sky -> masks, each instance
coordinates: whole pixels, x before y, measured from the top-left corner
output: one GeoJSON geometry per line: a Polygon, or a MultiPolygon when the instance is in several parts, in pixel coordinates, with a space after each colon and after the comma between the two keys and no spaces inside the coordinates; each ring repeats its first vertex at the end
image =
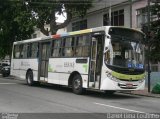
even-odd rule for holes
{"type": "Polygon", "coordinates": [[[60,15],[56,14],[56,16],[58,19],[57,18],[56,22],[61,23],[65,22],[63,21],[66,20],[66,14],[65,12],[63,17],[63,15],[60,15]]]}

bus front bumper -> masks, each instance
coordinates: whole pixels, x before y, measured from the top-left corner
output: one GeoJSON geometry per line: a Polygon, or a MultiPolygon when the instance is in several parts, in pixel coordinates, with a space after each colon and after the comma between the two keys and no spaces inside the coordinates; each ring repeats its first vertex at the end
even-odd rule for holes
{"type": "Polygon", "coordinates": [[[145,86],[145,80],[141,81],[143,82],[139,81],[119,81],[117,82],[112,80],[108,78],[107,78],[103,80],[102,79],[100,90],[118,90],[116,91],[121,90],[144,90],[145,86]]]}

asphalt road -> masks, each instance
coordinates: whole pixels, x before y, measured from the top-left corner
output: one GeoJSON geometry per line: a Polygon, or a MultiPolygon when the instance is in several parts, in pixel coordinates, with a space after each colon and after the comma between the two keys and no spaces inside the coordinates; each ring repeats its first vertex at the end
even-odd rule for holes
{"type": "MultiPolygon", "coordinates": [[[[79,95],[73,94],[71,89],[62,86],[52,85],[42,85],[33,87],[26,85],[25,81],[18,80],[11,78],[2,78],[0,75],[0,111],[2,114],[2,116],[0,116],[0,119],[4,117],[5,117],[4,113],[25,113],[23,118],[24,119],[29,116],[25,116],[25,114],[28,115],[31,113],[38,116],[39,119],[43,118],[44,115],[46,115],[47,119],[49,119],[53,116],[53,112],[58,118],[55,119],[61,119],[62,117],[69,118],[69,115],[66,114],[70,114],[77,117],[78,116],[70,113],[82,114],[86,116],[83,116],[88,118],[86,119],[90,119],[90,117],[88,117],[84,114],[90,114],[91,118],[93,119],[97,117],[99,118],[103,115],[98,113],[103,113],[104,115],[102,116],[106,117],[105,113],[106,114],[111,113],[140,113],[144,114],[153,113],[159,113],[160,111],[160,100],[157,98],[146,97],[140,96],[135,96],[127,94],[115,93],[114,95],[110,96],[105,95],[102,93],[89,91],[84,95],[79,95]]],[[[34,118],[36,117],[31,117],[34,118]]]]}

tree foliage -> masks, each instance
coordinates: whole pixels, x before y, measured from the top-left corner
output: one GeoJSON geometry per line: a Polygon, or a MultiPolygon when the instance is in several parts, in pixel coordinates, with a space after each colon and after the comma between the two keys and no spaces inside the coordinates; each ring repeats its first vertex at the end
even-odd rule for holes
{"type": "Polygon", "coordinates": [[[0,4],[0,12],[1,10],[0,19],[0,58],[2,58],[6,56],[7,55],[11,55],[11,51],[13,42],[16,41],[17,41],[30,38],[30,37],[33,32],[33,28],[34,24],[32,20],[30,19],[32,15],[26,10],[26,6],[25,6],[24,2],[15,0],[2,0],[0,4]]]}
{"type": "Polygon", "coordinates": [[[152,20],[151,25],[151,30],[149,36],[150,34],[150,42],[149,40],[150,47],[150,51],[151,49],[150,53],[150,57],[151,55],[150,59],[156,61],[160,61],[160,3],[156,3],[158,2],[154,3],[154,5],[152,5],[151,10],[151,16],[152,20]]]}
{"type": "Polygon", "coordinates": [[[77,16],[77,17],[81,16],[82,17],[85,15],[87,10],[92,7],[92,1],[94,0],[26,0],[28,9],[29,10],[32,12],[34,11],[34,14],[33,19],[35,20],[36,24],[36,26],[40,29],[43,34],[48,35],[49,35],[49,32],[51,32],[51,34],[56,34],[56,33],[58,29],[66,27],[69,23],[73,17],[77,16]],[[66,15],[67,14],[66,20],[61,24],[57,24],[56,22],[56,18],[55,14],[58,13],[59,15],[63,15],[65,11],[66,15]],[[45,24],[49,24],[50,26],[50,30],[45,29],[45,24]]]}
{"type": "Polygon", "coordinates": [[[1,14],[0,15],[0,57],[4,57],[5,55],[9,55],[11,54],[12,44],[13,42],[30,38],[30,37],[33,32],[33,26],[35,26],[39,28],[43,34],[48,35],[50,31],[53,35],[54,34],[56,33],[58,29],[66,27],[69,23],[73,17],[78,16],[79,18],[79,16],[83,17],[86,13],[86,12],[92,5],[92,1],[94,0],[1,0],[0,7],[1,14]],[[60,15],[64,14],[65,11],[67,15],[65,22],[61,24],[57,24],[56,22],[56,18],[55,14],[57,13],[60,15]],[[49,30],[45,29],[45,28],[46,23],[47,24],[51,25],[49,30]]]}

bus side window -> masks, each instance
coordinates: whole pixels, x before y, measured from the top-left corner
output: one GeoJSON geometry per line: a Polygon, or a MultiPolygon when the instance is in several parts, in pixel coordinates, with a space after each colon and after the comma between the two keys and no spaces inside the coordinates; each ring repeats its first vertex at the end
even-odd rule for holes
{"type": "Polygon", "coordinates": [[[18,45],[14,45],[13,55],[13,59],[14,58],[19,58],[18,54],[17,54],[19,51],[19,46],[18,45]],[[18,57],[17,57],[17,56],[18,56],[18,57]]]}
{"type": "Polygon", "coordinates": [[[84,35],[83,38],[83,45],[82,52],[82,56],[86,57],[89,56],[89,53],[90,49],[89,51],[90,45],[89,47],[90,43],[90,40],[88,35],[84,35]]]}
{"type": "Polygon", "coordinates": [[[32,43],[31,48],[31,58],[37,58],[38,47],[38,43],[32,43]]]}
{"type": "Polygon", "coordinates": [[[62,46],[61,42],[62,44],[61,39],[55,39],[57,40],[53,40],[52,43],[52,55],[50,56],[55,57],[60,57],[61,55],[61,44],[62,46]]]}
{"type": "Polygon", "coordinates": [[[88,35],[84,35],[82,36],[78,36],[76,39],[75,55],[78,56],[80,56],[84,57],[89,56],[89,50],[90,40],[88,35]]]}
{"type": "Polygon", "coordinates": [[[22,43],[19,47],[20,54],[19,58],[23,58],[24,54],[23,49],[24,45],[22,43]]]}
{"type": "Polygon", "coordinates": [[[24,44],[21,50],[22,50],[21,53],[21,58],[27,58],[27,48],[28,44],[24,44]]]}
{"type": "Polygon", "coordinates": [[[73,57],[74,55],[74,46],[73,48],[74,44],[74,37],[67,37],[69,38],[64,38],[63,41],[63,50],[62,48],[63,52],[62,50],[62,56],[67,57],[73,57]]]}
{"type": "Polygon", "coordinates": [[[27,47],[27,58],[31,58],[31,44],[28,44],[27,47]]]}
{"type": "Polygon", "coordinates": [[[20,52],[19,45],[15,45],[14,48],[14,58],[18,59],[20,56],[20,52]]]}
{"type": "Polygon", "coordinates": [[[36,56],[38,59],[39,55],[39,45],[38,43],[37,49],[36,53],[37,51],[37,56],[36,56]]]}
{"type": "Polygon", "coordinates": [[[78,35],[76,38],[76,40],[75,53],[76,58],[77,56],[81,56],[82,50],[81,43],[81,39],[78,35]]]}

